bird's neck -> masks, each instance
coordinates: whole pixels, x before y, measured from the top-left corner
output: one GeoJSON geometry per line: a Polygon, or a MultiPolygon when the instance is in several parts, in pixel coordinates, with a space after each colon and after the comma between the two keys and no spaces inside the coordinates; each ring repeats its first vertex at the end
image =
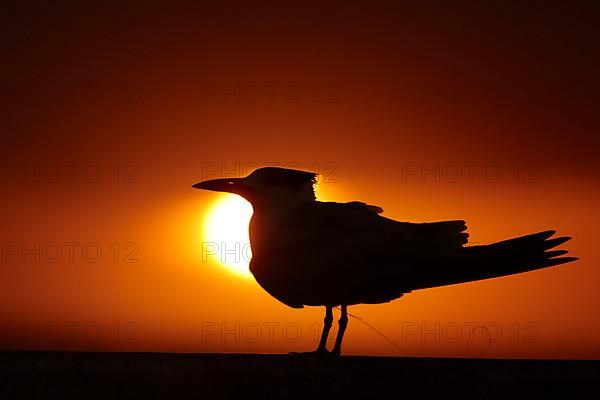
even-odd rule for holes
{"type": "Polygon", "coordinates": [[[307,185],[293,186],[288,188],[284,187],[277,190],[272,190],[252,198],[251,202],[254,210],[254,214],[261,219],[265,219],[267,223],[271,223],[275,224],[291,210],[301,205],[308,204],[316,201],[312,184],[305,184],[307,185]]]}
{"type": "Polygon", "coordinates": [[[316,201],[312,183],[290,187],[283,187],[258,194],[251,199],[254,212],[250,221],[249,232],[250,239],[253,255],[253,259],[268,247],[273,246],[277,247],[283,239],[284,235],[280,228],[280,222],[291,212],[295,209],[304,205],[310,204],[316,201]]]}
{"type": "Polygon", "coordinates": [[[254,212],[252,216],[249,229],[250,241],[257,243],[274,243],[278,241],[278,237],[281,233],[279,227],[281,221],[291,212],[295,209],[304,205],[310,204],[316,201],[313,196],[272,196],[264,201],[252,202],[254,212]]]}
{"type": "Polygon", "coordinates": [[[272,198],[264,202],[257,202],[252,204],[254,211],[253,217],[264,221],[265,224],[271,225],[275,225],[293,209],[303,205],[315,202],[315,199],[285,198],[272,198]]]}

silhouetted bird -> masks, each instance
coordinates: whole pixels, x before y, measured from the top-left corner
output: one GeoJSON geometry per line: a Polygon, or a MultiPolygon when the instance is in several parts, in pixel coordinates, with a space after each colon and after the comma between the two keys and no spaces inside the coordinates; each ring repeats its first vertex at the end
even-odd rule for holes
{"type": "Polygon", "coordinates": [[[380,207],[356,201],[343,203],[317,201],[313,189],[317,174],[298,170],[270,167],[257,169],[245,178],[217,179],[196,183],[194,188],[239,194],[250,202],[254,210],[249,229],[252,253],[250,269],[259,284],[274,297],[290,307],[326,306],[323,332],[316,353],[327,354],[326,343],[333,319],[332,307],[342,306],[338,332],[332,354],[340,354],[342,340],[347,324],[347,306],[362,303],[371,304],[389,302],[413,290],[467,282],[519,273],[552,266],[576,260],[576,257],[560,257],[568,252],[564,250],[549,250],[567,241],[569,237],[550,238],[556,232],[550,230],[486,245],[463,247],[467,242],[466,223],[460,220],[426,223],[399,222],[379,215],[383,211],[380,207]]]}

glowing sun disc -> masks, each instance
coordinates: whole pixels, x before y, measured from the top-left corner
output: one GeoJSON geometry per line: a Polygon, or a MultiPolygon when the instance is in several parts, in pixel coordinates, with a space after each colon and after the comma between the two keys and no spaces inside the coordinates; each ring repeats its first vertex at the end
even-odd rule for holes
{"type": "Polygon", "coordinates": [[[246,277],[252,276],[249,270],[249,262],[251,258],[250,242],[248,231],[248,226],[253,210],[249,202],[239,196],[227,194],[212,207],[205,219],[203,233],[204,240],[203,249],[206,255],[219,263],[235,274],[246,277]]]}

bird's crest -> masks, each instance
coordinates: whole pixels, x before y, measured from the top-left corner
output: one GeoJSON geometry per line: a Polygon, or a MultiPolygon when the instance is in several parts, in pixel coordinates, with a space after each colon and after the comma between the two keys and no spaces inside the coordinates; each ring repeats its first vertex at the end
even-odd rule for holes
{"type": "Polygon", "coordinates": [[[296,201],[314,201],[316,198],[314,190],[314,184],[316,183],[318,174],[311,172],[299,170],[276,167],[266,167],[255,170],[248,177],[250,181],[259,181],[263,187],[271,188],[276,190],[284,188],[284,192],[278,191],[279,195],[275,197],[272,191],[270,195],[271,199],[284,199],[287,204],[291,200],[285,197],[290,196],[296,201]]]}
{"type": "Polygon", "coordinates": [[[254,177],[261,181],[263,184],[271,186],[299,186],[316,183],[317,178],[317,174],[312,172],[276,167],[264,167],[254,171],[250,176],[254,177]]]}

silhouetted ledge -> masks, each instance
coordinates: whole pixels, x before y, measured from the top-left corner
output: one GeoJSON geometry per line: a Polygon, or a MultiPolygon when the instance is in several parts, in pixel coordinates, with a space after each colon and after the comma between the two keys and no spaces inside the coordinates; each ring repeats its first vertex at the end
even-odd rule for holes
{"type": "Polygon", "coordinates": [[[537,398],[545,394],[570,396],[586,393],[596,393],[600,378],[600,361],[452,359],[347,356],[339,358],[319,358],[303,355],[134,353],[38,352],[0,352],[0,399],[23,398],[76,398],[81,399],[144,398],[148,399],[161,398],[173,399],[186,398],[210,399],[227,398],[299,398],[349,395],[353,397],[402,399],[403,395],[456,396],[463,398],[519,398],[524,397],[537,398]]]}

